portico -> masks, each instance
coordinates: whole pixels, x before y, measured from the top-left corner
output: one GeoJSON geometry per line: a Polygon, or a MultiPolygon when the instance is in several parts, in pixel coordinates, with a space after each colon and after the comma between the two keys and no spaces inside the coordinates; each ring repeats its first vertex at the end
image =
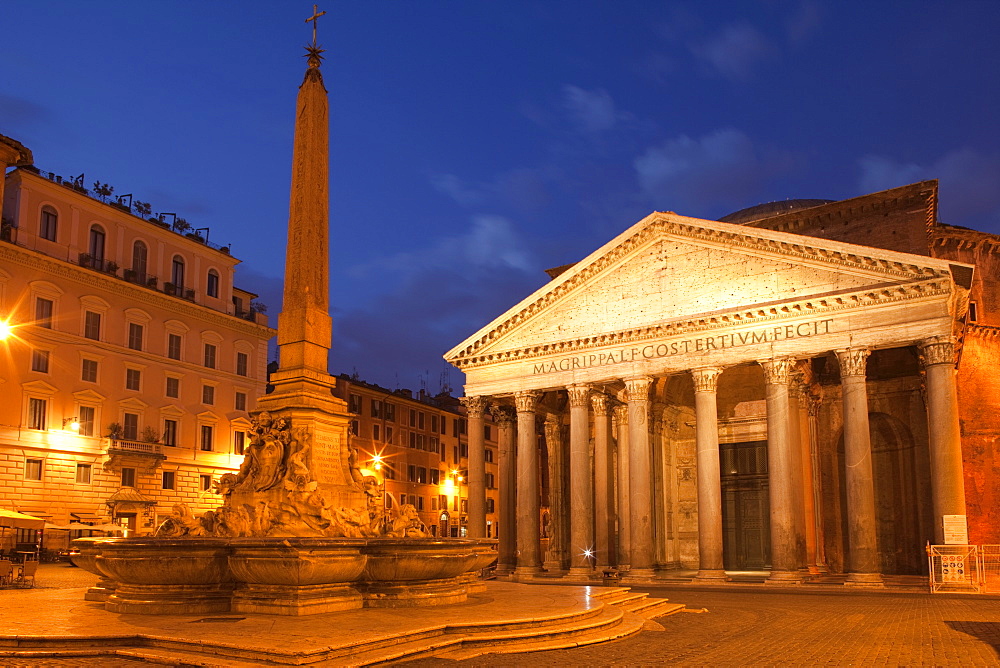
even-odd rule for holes
{"type": "MultiPolygon", "coordinates": [[[[882,505],[902,502],[904,491],[882,488],[874,473],[869,417],[886,392],[920,394],[920,379],[926,377],[924,425],[910,430],[927,434],[926,452],[904,466],[925,474],[933,492],[933,517],[899,540],[938,531],[944,514],[965,514],[952,338],[968,299],[969,267],[927,257],[655,212],[567,270],[445,355],[467,375],[466,397],[516,408],[516,546],[510,530],[501,535],[501,554],[514,553],[518,573],[535,573],[543,564],[579,577],[599,565],[627,566],[631,579],[653,578],[658,569],[680,566],[698,568],[697,582],[725,582],[726,564],[744,563],[757,546],[771,574],[767,582],[796,583],[825,568],[822,545],[840,540],[849,584],[878,586],[885,561],[879,552],[882,505]],[[559,554],[542,557],[542,499],[552,515],[546,534],[569,528],[559,554]],[[821,453],[816,414],[840,428],[836,439],[821,453]],[[549,446],[566,431],[568,457],[555,456],[549,446]],[[558,505],[551,497],[557,480],[569,483],[558,505]],[[537,423],[546,419],[562,428],[542,430],[537,423]],[[878,361],[878,374],[868,373],[869,361],[878,361]]],[[[501,480],[501,506],[512,496],[501,480]]]]}

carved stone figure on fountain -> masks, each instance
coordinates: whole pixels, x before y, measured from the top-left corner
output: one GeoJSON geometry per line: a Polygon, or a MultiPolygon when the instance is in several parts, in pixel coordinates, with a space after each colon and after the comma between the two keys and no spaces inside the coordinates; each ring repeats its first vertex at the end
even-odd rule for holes
{"type": "Polygon", "coordinates": [[[289,446],[291,438],[288,422],[285,418],[273,418],[266,410],[252,420],[250,443],[233,488],[234,490],[262,492],[275,487],[284,477],[289,446]]]}

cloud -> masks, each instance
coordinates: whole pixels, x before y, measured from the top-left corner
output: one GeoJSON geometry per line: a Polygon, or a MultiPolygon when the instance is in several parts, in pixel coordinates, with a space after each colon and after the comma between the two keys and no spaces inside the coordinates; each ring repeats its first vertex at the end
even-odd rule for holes
{"type": "Polygon", "coordinates": [[[467,185],[457,176],[453,174],[439,174],[431,177],[431,183],[434,188],[448,196],[460,205],[470,207],[481,203],[483,199],[483,194],[479,191],[467,185]]]}
{"type": "Polygon", "coordinates": [[[29,125],[45,121],[50,117],[48,109],[28,99],[7,95],[0,93],[0,116],[8,126],[16,126],[29,125]]]}
{"type": "Polygon", "coordinates": [[[747,23],[729,24],[716,36],[691,47],[693,53],[724,77],[732,80],[743,81],[750,79],[757,65],[774,57],[776,49],[757,29],[747,23]]]}
{"type": "Polygon", "coordinates": [[[571,119],[580,131],[590,134],[600,133],[612,129],[619,119],[619,114],[616,110],[614,101],[608,92],[602,89],[594,90],[586,90],[576,86],[567,84],[562,87],[563,103],[571,119]]]}
{"type": "Polygon", "coordinates": [[[433,247],[414,249],[379,258],[371,262],[351,267],[347,272],[354,277],[363,277],[378,274],[394,274],[398,276],[411,276],[430,269],[459,266],[477,270],[507,266],[521,270],[526,270],[533,265],[510,221],[503,216],[479,214],[472,216],[468,229],[461,234],[440,239],[433,247]]]}
{"type": "Polygon", "coordinates": [[[822,7],[814,0],[805,0],[800,2],[794,14],[786,19],[785,26],[789,42],[795,46],[803,44],[818,28],[822,20],[822,7]]]}
{"type": "Polygon", "coordinates": [[[928,179],[939,179],[941,192],[940,205],[942,222],[973,227],[989,227],[997,233],[996,225],[1000,225],[1000,154],[986,154],[967,147],[950,151],[928,165],[898,161],[890,157],[881,155],[866,155],[859,160],[860,175],[859,186],[863,192],[874,192],[928,179]]]}
{"type": "MultiPolygon", "coordinates": [[[[383,291],[335,314],[335,341],[331,357],[332,370],[336,373],[358,371],[361,378],[394,389],[399,386],[417,388],[418,378],[430,372],[427,388],[436,393],[443,364],[441,356],[498,314],[505,311],[544,281],[545,275],[534,265],[510,222],[502,216],[480,214],[472,217],[467,232],[442,239],[430,247],[393,255],[354,269],[350,274],[365,281],[368,276],[377,276],[385,287],[383,291]]],[[[451,369],[451,386],[461,385],[462,374],[451,369]]]]}
{"type": "Polygon", "coordinates": [[[744,132],[731,128],[723,128],[696,139],[681,135],[660,145],[651,147],[634,160],[633,164],[640,187],[659,209],[667,208],[680,211],[703,210],[707,207],[721,210],[722,206],[742,206],[770,179],[789,170],[794,161],[790,155],[773,149],[758,147],[744,132]]]}

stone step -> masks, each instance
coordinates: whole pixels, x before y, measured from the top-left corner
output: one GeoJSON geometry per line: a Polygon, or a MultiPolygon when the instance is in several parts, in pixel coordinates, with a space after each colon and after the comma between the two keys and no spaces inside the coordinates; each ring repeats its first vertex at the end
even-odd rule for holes
{"type": "Polygon", "coordinates": [[[665,599],[649,598],[645,600],[625,607],[628,611],[648,619],[670,615],[685,609],[685,604],[672,603],[665,599]]]}
{"type": "Polygon", "coordinates": [[[639,592],[629,592],[611,599],[602,599],[602,601],[623,608],[641,601],[648,598],[648,594],[639,592]]]}
{"type": "Polygon", "coordinates": [[[629,587],[616,587],[612,588],[592,589],[589,595],[590,598],[613,604],[617,601],[621,600],[625,597],[633,595],[629,587]]]}
{"type": "Polygon", "coordinates": [[[480,645],[436,654],[435,658],[459,660],[473,658],[486,654],[504,654],[532,652],[579,647],[621,639],[639,633],[648,621],[640,616],[623,611],[619,622],[611,626],[573,635],[544,638],[506,643],[498,645],[480,645]]]}

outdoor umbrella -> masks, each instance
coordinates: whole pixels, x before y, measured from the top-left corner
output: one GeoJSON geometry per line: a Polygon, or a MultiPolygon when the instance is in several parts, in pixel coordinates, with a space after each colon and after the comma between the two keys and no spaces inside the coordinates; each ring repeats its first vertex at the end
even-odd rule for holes
{"type": "Polygon", "coordinates": [[[39,518],[29,515],[7,510],[0,509],[0,528],[35,529],[42,529],[45,524],[44,519],[39,518]]]}

